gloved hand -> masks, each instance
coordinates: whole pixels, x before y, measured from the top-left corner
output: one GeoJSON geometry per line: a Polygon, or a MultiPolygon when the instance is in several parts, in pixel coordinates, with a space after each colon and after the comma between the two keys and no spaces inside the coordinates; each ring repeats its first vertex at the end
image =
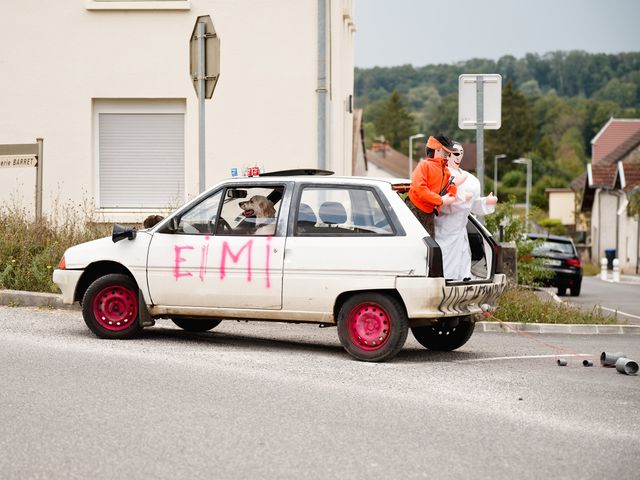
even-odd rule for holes
{"type": "Polygon", "coordinates": [[[458,186],[465,182],[467,178],[468,174],[465,172],[464,172],[454,176],[453,183],[454,185],[458,186]]]}
{"type": "Polygon", "coordinates": [[[496,205],[496,204],[498,201],[497,197],[493,195],[493,191],[492,193],[491,191],[489,195],[485,197],[485,201],[487,205],[491,206],[496,205]]]}
{"type": "Polygon", "coordinates": [[[455,197],[451,196],[450,194],[447,194],[441,197],[442,199],[443,205],[450,205],[455,202],[455,197]]]}

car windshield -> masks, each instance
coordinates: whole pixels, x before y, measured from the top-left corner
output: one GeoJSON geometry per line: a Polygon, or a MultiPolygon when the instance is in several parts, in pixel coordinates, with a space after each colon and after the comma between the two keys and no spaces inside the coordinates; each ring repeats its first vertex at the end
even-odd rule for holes
{"type": "Polygon", "coordinates": [[[546,253],[550,252],[557,253],[570,254],[574,254],[574,248],[571,243],[554,241],[549,240],[545,240],[538,246],[534,250],[535,253],[546,253]]]}

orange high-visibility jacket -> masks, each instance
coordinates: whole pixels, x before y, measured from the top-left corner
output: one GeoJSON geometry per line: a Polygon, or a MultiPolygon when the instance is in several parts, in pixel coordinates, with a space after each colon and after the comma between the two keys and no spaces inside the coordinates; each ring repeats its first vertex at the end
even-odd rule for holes
{"type": "MultiPolygon", "coordinates": [[[[426,213],[430,213],[443,203],[440,193],[447,184],[451,175],[447,166],[447,160],[443,158],[427,158],[421,160],[413,172],[410,189],[408,195],[412,203],[418,208],[426,213]]],[[[455,197],[457,191],[456,186],[452,184],[447,188],[446,192],[455,197]]]]}

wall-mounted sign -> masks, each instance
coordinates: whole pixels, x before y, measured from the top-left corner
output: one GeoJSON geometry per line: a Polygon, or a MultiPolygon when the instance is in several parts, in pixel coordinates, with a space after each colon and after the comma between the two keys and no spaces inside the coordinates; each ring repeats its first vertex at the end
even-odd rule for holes
{"type": "MultiPolygon", "coordinates": [[[[5,168],[28,167],[36,167],[35,211],[37,220],[42,219],[42,196],[43,174],[43,138],[37,138],[35,144],[0,144],[0,169],[5,168]]],[[[8,172],[2,175],[10,174],[8,172]]]]}
{"type": "Polygon", "coordinates": [[[36,155],[0,155],[0,168],[23,167],[33,167],[37,166],[37,160],[36,155]]]}

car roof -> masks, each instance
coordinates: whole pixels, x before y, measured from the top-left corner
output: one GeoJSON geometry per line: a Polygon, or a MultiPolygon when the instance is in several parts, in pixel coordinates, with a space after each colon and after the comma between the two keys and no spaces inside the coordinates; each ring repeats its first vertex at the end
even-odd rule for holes
{"type": "Polygon", "coordinates": [[[528,237],[532,239],[541,239],[559,242],[564,243],[573,243],[571,237],[552,235],[541,233],[528,233],[528,237]]]}
{"type": "Polygon", "coordinates": [[[409,183],[407,179],[367,177],[348,176],[304,175],[277,176],[270,176],[244,177],[231,177],[224,180],[220,183],[241,183],[286,182],[304,183],[325,184],[344,184],[346,183],[358,185],[370,185],[374,184],[381,185],[393,185],[409,183]]]}

